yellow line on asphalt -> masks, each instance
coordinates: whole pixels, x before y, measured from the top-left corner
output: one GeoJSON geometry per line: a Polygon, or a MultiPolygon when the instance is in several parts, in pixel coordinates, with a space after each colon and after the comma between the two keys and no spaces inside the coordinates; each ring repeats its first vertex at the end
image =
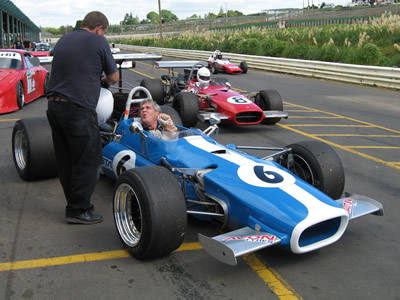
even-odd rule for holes
{"type": "MultiPolygon", "coordinates": [[[[12,262],[0,263],[0,271],[7,271],[25,269],[62,265],[77,263],[81,263],[93,261],[116,259],[123,258],[127,258],[131,256],[127,250],[116,250],[114,251],[107,251],[103,252],[82,254],[78,255],[49,258],[31,260],[12,262]]],[[[174,251],[178,252],[183,251],[198,250],[202,248],[199,242],[195,242],[193,243],[185,243],[180,246],[181,247],[174,251]]]]}
{"type": "Polygon", "coordinates": [[[148,75],[141,72],[135,70],[129,69],[130,71],[149,78],[152,79],[154,79],[154,77],[148,75]]]}
{"type": "Polygon", "coordinates": [[[288,126],[293,127],[342,127],[361,128],[372,128],[376,126],[371,125],[355,125],[337,124],[287,124],[288,126]]]}
{"type": "Polygon", "coordinates": [[[309,134],[293,128],[290,128],[290,125],[288,126],[281,124],[276,124],[276,125],[286,129],[297,133],[303,135],[312,139],[315,139],[321,141],[334,147],[336,147],[340,149],[360,156],[371,160],[384,165],[391,167],[395,169],[400,170],[400,166],[398,166],[395,164],[377,158],[349,148],[345,146],[340,145],[318,137],[314,135],[309,134]]]}
{"type": "Polygon", "coordinates": [[[371,135],[365,134],[310,134],[313,136],[320,136],[333,137],[337,136],[344,137],[375,137],[392,138],[399,138],[400,136],[400,135],[382,135],[374,134],[376,135],[370,134],[371,135]]]}
{"type": "Polygon", "coordinates": [[[13,121],[17,121],[20,119],[3,119],[1,120],[0,121],[1,122],[8,122],[13,121]]]}
{"type": "Polygon", "coordinates": [[[6,271],[26,269],[44,267],[77,263],[81,263],[86,262],[112,259],[125,258],[131,255],[125,250],[118,250],[116,251],[110,251],[95,253],[91,253],[78,255],[48,258],[31,260],[11,262],[4,263],[0,263],[0,271],[6,271]]]}
{"type": "Polygon", "coordinates": [[[280,299],[286,300],[303,299],[300,295],[295,292],[283,278],[270,267],[259,260],[254,253],[253,253],[242,256],[247,263],[258,275],[278,297],[280,299]]]}
{"type": "Polygon", "coordinates": [[[344,119],[344,117],[336,116],[289,116],[290,119],[344,119]]]}
{"type": "MultiPolygon", "coordinates": [[[[395,133],[399,133],[400,135],[400,131],[391,129],[381,126],[367,122],[347,117],[332,113],[324,111],[314,109],[299,105],[287,102],[283,102],[286,104],[293,105],[291,106],[299,107],[305,109],[309,109],[315,111],[315,112],[319,112],[334,116],[345,119],[350,120],[354,122],[360,123],[362,124],[369,125],[375,128],[378,128],[395,133]]],[[[289,116],[289,118],[293,118],[291,117],[289,116]]]]}
{"type": "MultiPolygon", "coordinates": [[[[126,258],[132,257],[127,250],[117,250],[113,251],[109,251],[68,256],[21,261],[0,263],[0,272],[45,267],[55,266],[106,260],[126,258]]],[[[273,269],[263,263],[253,254],[249,254],[242,257],[246,262],[258,275],[280,299],[302,299],[273,269]]],[[[191,243],[183,243],[175,252],[190,251],[203,249],[199,242],[193,242],[191,243]]]]}
{"type": "Polygon", "coordinates": [[[356,149],[400,149],[400,147],[394,146],[346,146],[347,148],[356,149]]]}

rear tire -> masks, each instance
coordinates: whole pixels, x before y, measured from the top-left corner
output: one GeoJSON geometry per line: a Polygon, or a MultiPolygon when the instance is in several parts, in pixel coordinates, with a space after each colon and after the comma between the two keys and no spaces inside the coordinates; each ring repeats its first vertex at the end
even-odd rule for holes
{"type": "Polygon", "coordinates": [[[143,79],[140,84],[143,87],[147,89],[150,93],[154,101],[160,105],[162,105],[165,103],[164,90],[164,86],[161,80],[159,79],[143,79]]]}
{"type": "Polygon", "coordinates": [[[119,235],[122,241],[127,247],[131,255],[139,259],[157,257],[166,255],[179,247],[183,242],[186,230],[187,224],[186,204],[179,183],[174,175],[170,171],[163,167],[157,166],[147,166],[129,170],[123,173],[118,179],[115,186],[114,195],[114,203],[113,207],[115,224],[119,235]]]}
{"type": "Polygon", "coordinates": [[[173,101],[172,105],[174,109],[178,112],[181,118],[184,127],[194,127],[197,123],[197,116],[199,112],[199,102],[197,98],[193,93],[187,92],[180,92],[175,95],[173,101]]]}
{"type": "Polygon", "coordinates": [[[181,118],[179,115],[179,114],[172,106],[166,105],[162,105],[164,106],[160,106],[161,112],[167,114],[171,117],[172,120],[175,125],[183,126],[181,118]]]}
{"type": "Polygon", "coordinates": [[[12,149],[14,164],[21,178],[25,180],[30,180],[51,178],[57,176],[56,160],[53,146],[51,128],[46,118],[31,118],[19,120],[15,123],[12,134],[12,149]]]}
{"type": "MultiPolygon", "coordinates": [[[[294,163],[289,169],[291,171],[296,175],[315,187],[335,200],[340,198],[344,191],[345,177],[343,165],[339,157],[333,148],[327,144],[314,140],[309,141],[304,141],[288,145],[286,148],[292,148],[294,163]]],[[[285,160],[279,162],[285,167],[287,167],[287,155],[285,160]]]]}
{"type": "Polygon", "coordinates": [[[241,62],[239,67],[242,69],[242,73],[245,74],[247,73],[248,69],[247,63],[244,61],[241,62]]]}
{"type": "MultiPolygon", "coordinates": [[[[261,90],[257,96],[256,97],[256,103],[263,111],[267,111],[274,110],[281,111],[283,110],[283,106],[282,99],[279,93],[275,90],[261,90]]],[[[273,125],[279,122],[282,119],[279,117],[277,118],[267,118],[263,119],[262,123],[268,125],[273,125]]]]}

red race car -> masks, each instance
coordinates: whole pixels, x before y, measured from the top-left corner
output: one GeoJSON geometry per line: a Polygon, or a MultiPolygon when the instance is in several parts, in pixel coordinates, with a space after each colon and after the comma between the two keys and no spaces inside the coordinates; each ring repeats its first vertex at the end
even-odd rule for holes
{"type": "Polygon", "coordinates": [[[231,61],[227,58],[223,58],[223,57],[222,53],[218,50],[216,50],[213,55],[211,55],[207,61],[208,65],[208,67],[211,71],[214,74],[218,74],[216,73],[222,72],[230,74],[243,74],[247,73],[247,63],[244,61],[241,62],[239,66],[230,62],[231,61]]]}
{"type": "Polygon", "coordinates": [[[0,113],[5,113],[14,111],[22,108],[26,104],[40,97],[45,94],[49,78],[48,71],[40,65],[40,61],[29,52],[23,50],[5,49],[0,49],[0,113]]]}
{"type": "Polygon", "coordinates": [[[35,47],[34,48],[31,52],[33,56],[40,57],[51,56],[51,54],[52,48],[51,48],[49,43],[35,43],[35,47]]]}
{"type": "Polygon", "coordinates": [[[208,121],[212,114],[216,114],[221,120],[239,125],[252,125],[261,123],[269,125],[272,125],[278,122],[283,118],[287,118],[288,114],[282,111],[283,107],[282,100],[277,90],[267,89],[256,92],[245,94],[240,93],[232,89],[230,84],[226,78],[220,77],[211,78],[210,71],[206,68],[207,64],[199,61],[158,61],[154,63],[156,68],[169,68],[169,74],[161,77],[162,81],[158,79],[146,79],[142,80],[141,85],[149,90],[154,101],[161,105],[167,103],[172,103],[172,105],[179,114],[185,127],[194,127],[198,120],[202,122],[208,121]],[[175,75],[173,68],[184,68],[184,74],[175,75]]]}

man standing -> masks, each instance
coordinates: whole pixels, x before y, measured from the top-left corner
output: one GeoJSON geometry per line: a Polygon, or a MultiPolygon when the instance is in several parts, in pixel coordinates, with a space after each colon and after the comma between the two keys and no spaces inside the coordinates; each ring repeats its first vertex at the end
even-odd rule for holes
{"type": "Polygon", "coordinates": [[[23,44],[20,38],[20,36],[17,36],[13,46],[14,49],[21,49],[23,48],[23,44]]]}
{"type": "Polygon", "coordinates": [[[23,48],[26,50],[28,50],[33,47],[31,47],[31,42],[29,41],[27,37],[25,37],[23,43],[23,48]]]}
{"type": "Polygon", "coordinates": [[[53,142],[56,155],[58,175],[67,201],[66,212],[66,221],[70,223],[89,224],[94,224],[102,221],[102,216],[94,213],[94,207],[91,203],[91,198],[99,177],[102,157],[101,138],[97,122],[96,107],[100,92],[101,83],[112,85],[119,81],[119,73],[111,53],[108,43],[104,37],[109,24],[105,15],[97,11],[92,11],[85,16],[80,29],[62,36],[55,46],[50,79],[47,95],[48,101],[47,117],[52,130],[53,142]],[[104,71],[105,77],[101,77],[104,71]]]}

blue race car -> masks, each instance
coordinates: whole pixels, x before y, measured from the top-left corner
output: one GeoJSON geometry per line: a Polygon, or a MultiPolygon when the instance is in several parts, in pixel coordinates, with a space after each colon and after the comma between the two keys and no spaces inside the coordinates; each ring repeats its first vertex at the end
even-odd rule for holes
{"type": "MultiPolygon", "coordinates": [[[[181,127],[178,113],[169,106],[162,106],[162,111],[171,115],[178,128],[177,133],[156,137],[142,128],[135,109],[144,98],[151,98],[150,92],[142,87],[136,87],[129,94],[121,120],[109,120],[101,126],[104,140],[102,169],[105,176],[116,180],[113,199],[114,219],[119,236],[132,255],[137,258],[146,258],[166,255],[179,247],[184,240],[187,224],[187,214],[209,221],[215,221],[226,233],[213,237],[199,236],[200,242],[206,251],[224,263],[236,265],[238,256],[275,245],[296,253],[306,253],[334,243],[342,236],[350,220],[368,214],[383,215],[383,207],[379,202],[361,195],[347,194],[342,198],[344,186],[344,170],[339,158],[331,146],[317,141],[306,141],[292,144],[283,148],[253,147],[229,145],[222,145],[217,142],[219,120],[217,115],[210,115],[210,126],[202,132],[198,129],[181,127]],[[261,157],[246,153],[250,149],[264,150],[271,154],[261,157]],[[133,99],[139,94],[141,99],[133,99]]],[[[17,121],[13,131],[13,150],[15,165],[22,178],[29,179],[46,177],[50,174],[38,174],[54,167],[50,131],[46,119],[24,119],[17,121]],[[41,165],[48,166],[39,171],[41,165]]]]}

